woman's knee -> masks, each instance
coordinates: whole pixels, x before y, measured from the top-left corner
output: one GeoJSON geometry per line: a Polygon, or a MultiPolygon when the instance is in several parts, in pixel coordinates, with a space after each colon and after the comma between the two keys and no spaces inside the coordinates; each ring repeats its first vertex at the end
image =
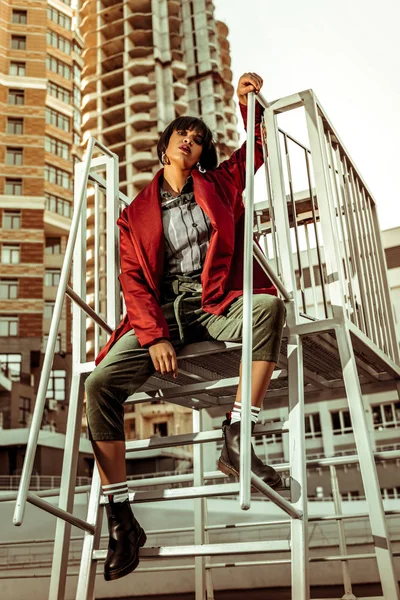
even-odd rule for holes
{"type": "Polygon", "coordinates": [[[92,407],[93,404],[99,402],[107,387],[107,376],[106,371],[99,366],[94,369],[85,382],[85,387],[87,407],[88,408],[92,407]]]}
{"type": "Polygon", "coordinates": [[[286,309],[284,301],[280,298],[276,296],[264,294],[259,294],[254,297],[253,307],[255,319],[259,318],[263,318],[267,317],[275,321],[284,322],[286,315],[286,309]]]}

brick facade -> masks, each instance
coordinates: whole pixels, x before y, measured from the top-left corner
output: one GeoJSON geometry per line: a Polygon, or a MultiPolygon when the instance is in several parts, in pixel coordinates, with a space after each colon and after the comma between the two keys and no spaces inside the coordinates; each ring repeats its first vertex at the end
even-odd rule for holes
{"type": "Polygon", "coordinates": [[[19,337],[42,337],[43,333],[43,313],[30,313],[28,314],[19,314],[19,337]]]}
{"type": "Polygon", "coordinates": [[[18,298],[24,299],[33,298],[43,298],[43,278],[35,277],[25,278],[21,277],[19,280],[18,294],[18,298]]]}
{"type": "Polygon", "coordinates": [[[21,227],[24,229],[43,229],[43,220],[44,212],[43,210],[39,210],[23,209],[21,217],[21,227]]]}
{"type": "Polygon", "coordinates": [[[20,246],[20,263],[38,263],[43,264],[43,256],[44,248],[43,244],[35,243],[26,244],[22,243],[20,246]]]}

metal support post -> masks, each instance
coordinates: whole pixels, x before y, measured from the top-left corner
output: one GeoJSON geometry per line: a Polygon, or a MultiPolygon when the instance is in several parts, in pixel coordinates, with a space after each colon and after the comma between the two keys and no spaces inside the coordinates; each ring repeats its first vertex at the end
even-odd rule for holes
{"type": "MultiPolygon", "coordinates": [[[[206,498],[196,498],[194,501],[194,542],[196,546],[201,546],[205,544],[205,528],[206,498]]],[[[205,569],[206,557],[197,555],[194,559],[195,567],[195,600],[205,600],[206,594],[206,580],[205,569]]],[[[204,485],[204,470],[202,444],[193,446],[193,485],[196,487],[204,485]]],[[[193,432],[200,432],[202,429],[202,418],[201,411],[193,410],[193,432]]]]}
{"type": "Polygon", "coordinates": [[[388,600],[399,600],[400,596],[390,543],[375,462],[369,438],[369,434],[365,416],[361,389],[348,326],[343,314],[343,324],[335,328],[336,335],[348,402],[364,488],[369,511],[371,528],[376,554],[377,561],[384,597],[388,600]]]}
{"type": "Polygon", "coordinates": [[[255,94],[251,92],[248,96],[248,114],[246,160],[246,189],[244,239],[243,284],[243,323],[242,346],[242,369],[241,404],[242,410],[240,448],[240,499],[241,507],[244,511],[250,508],[250,500],[251,490],[250,486],[251,476],[251,408],[252,386],[252,341],[253,301],[253,229],[254,207],[254,167],[255,119],[255,94]]]}
{"type": "MultiPolygon", "coordinates": [[[[342,515],[342,506],[336,469],[335,465],[330,465],[331,486],[335,511],[336,515],[342,515]]],[[[342,568],[342,572],[345,592],[341,600],[357,600],[352,591],[352,587],[350,573],[349,564],[347,560],[341,560],[342,568]]],[[[344,523],[342,519],[338,519],[337,523],[338,529],[338,533],[340,554],[343,556],[347,556],[347,551],[345,534],[344,523]]]]}
{"type": "MultiPolygon", "coordinates": [[[[292,576],[292,600],[310,600],[310,594],[308,568],[308,544],[307,521],[307,485],[304,410],[304,385],[302,339],[298,334],[289,334],[287,350],[289,386],[289,434],[291,478],[291,498],[294,508],[302,513],[302,519],[292,519],[291,524],[292,556],[291,564],[292,576]]],[[[294,303],[288,303],[287,322],[290,330],[290,325],[295,323],[294,303]]]]}
{"type": "Polygon", "coordinates": [[[93,560],[93,551],[99,549],[101,535],[104,507],[99,505],[101,490],[101,483],[97,465],[95,465],[90,493],[88,506],[87,521],[95,527],[95,534],[85,533],[82,552],[76,596],[76,600],[90,600],[94,599],[95,582],[97,562],[93,560]]]}
{"type": "MultiPolygon", "coordinates": [[[[85,357],[86,331],[84,313],[77,304],[73,302],[72,355],[72,374],[68,413],[59,501],[59,507],[69,512],[73,512],[75,489],[75,483],[79,450],[79,442],[81,430],[83,407],[83,386],[82,375],[77,368],[85,357]]],[[[65,591],[71,531],[71,524],[61,519],[57,519],[49,595],[49,600],[63,600],[65,596],[65,591]]],[[[73,272],[73,278],[74,290],[81,298],[85,296],[86,288],[85,270],[86,256],[86,195],[81,204],[79,227],[74,251],[73,272]]],[[[87,190],[87,177],[81,162],[75,166],[75,196],[78,204],[82,189],[87,190]]]]}

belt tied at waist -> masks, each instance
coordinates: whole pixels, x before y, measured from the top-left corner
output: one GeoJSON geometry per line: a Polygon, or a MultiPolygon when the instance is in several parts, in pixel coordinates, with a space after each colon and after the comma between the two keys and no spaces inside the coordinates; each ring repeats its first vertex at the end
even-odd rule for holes
{"type": "Polygon", "coordinates": [[[163,303],[169,304],[173,303],[173,308],[176,321],[178,325],[180,341],[185,345],[185,336],[181,313],[183,302],[186,298],[192,296],[201,298],[202,286],[200,279],[201,272],[197,272],[190,275],[177,275],[166,277],[163,283],[163,303]]]}

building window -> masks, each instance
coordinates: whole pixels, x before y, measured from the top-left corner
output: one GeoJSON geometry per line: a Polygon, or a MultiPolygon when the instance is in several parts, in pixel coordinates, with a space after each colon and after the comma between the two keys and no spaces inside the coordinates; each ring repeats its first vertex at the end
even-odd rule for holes
{"type": "Polygon", "coordinates": [[[20,89],[11,89],[9,90],[8,99],[8,103],[14,105],[23,105],[24,101],[25,91],[20,89]]]}
{"type": "Polygon", "coordinates": [[[23,118],[20,118],[8,117],[7,122],[7,133],[13,135],[18,135],[23,134],[23,118]]]}
{"type": "Polygon", "coordinates": [[[45,269],[44,285],[52,287],[52,286],[56,286],[59,284],[60,280],[61,270],[59,269],[45,269]]]}
{"type": "Polygon", "coordinates": [[[397,487],[389,488],[381,488],[381,492],[382,498],[387,499],[399,499],[400,497],[400,488],[398,485],[397,487]]]}
{"type": "Polygon", "coordinates": [[[63,130],[63,131],[70,132],[70,118],[64,115],[53,109],[48,107],[46,110],[46,123],[53,125],[63,130]]]}
{"type": "Polygon", "coordinates": [[[55,301],[45,301],[44,306],[44,314],[43,312],[44,319],[50,319],[52,318],[55,304],[55,301]]]}
{"type": "Polygon", "coordinates": [[[81,69],[75,62],[73,68],[73,73],[74,81],[79,84],[81,83],[81,69]]]}
{"type": "Polygon", "coordinates": [[[50,95],[65,103],[70,104],[71,102],[71,95],[70,91],[50,81],[48,84],[48,86],[47,90],[49,94],[50,95]]]}
{"type": "Polygon", "coordinates": [[[74,105],[80,108],[81,104],[81,93],[80,89],[76,86],[74,86],[73,89],[73,91],[74,105]]]}
{"type": "Polygon", "coordinates": [[[349,501],[356,500],[360,499],[360,494],[358,490],[354,491],[352,491],[341,493],[341,499],[345,501],[349,501]]]}
{"type": "Polygon", "coordinates": [[[306,438],[315,438],[322,437],[322,433],[319,413],[315,413],[311,414],[305,415],[305,430],[306,438]]]}
{"type": "Polygon", "coordinates": [[[19,410],[19,424],[27,426],[28,424],[28,418],[31,412],[31,402],[30,398],[22,397],[20,397],[19,410]]]}
{"type": "Polygon", "coordinates": [[[25,76],[26,74],[26,63],[24,62],[11,62],[10,65],[9,70],[9,74],[15,76],[25,76]]]}
{"type": "Polygon", "coordinates": [[[20,261],[20,245],[4,244],[2,245],[1,260],[2,264],[18,264],[20,261]]]}
{"type": "Polygon", "coordinates": [[[46,209],[48,210],[69,218],[71,217],[71,203],[68,201],[51,194],[45,194],[46,198],[46,209]]]}
{"type": "Polygon", "coordinates": [[[71,44],[67,39],[53,31],[49,30],[47,32],[47,43],[50,45],[67,54],[71,54],[71,44]]]}
{"type": "Polygon", "coordinates": [[[21,148],[7,147],[6,152],[6,164],[9,165],[15,166],[19,166],[23,164],[23,149],[21,148]]]}
{"type": "Polygon", "coordinates": [[[44,172],[46,180],[50,182],[60,186],[66,189],[70,189],[71,185],[71,177],[69,173],[63,170],[58,168],[51,165],[46,165],[44,172]]]}
{"type": "Polygon", "coordinates": [[[4,373],[6,377],[13,381],[20,381],[22,354],[0,354],[0,370],[4,373]]]}
{"type": "Polygon", "coordinates": [[[71,30],[71,18],[66,15],[60,11],[50,6],[48,6],[47,12],[48,18],[65,29],[67,30],[71,30]]]}
{"type": "Polygon", "coordinates": [[[46,398],[55,400],[60,401],[65,401],[66,397],[66,370],[52,370],[50,373],[49,383],[47,389],[46,398]]]}
{"type": "Polygon", "coordinates": [[[21,223],[21,215],[20,211],[14,211],[4,210],[3,215],[3,225],[2,225],[4,229],[20,229],[21,223]]]}
{"type": "Polygon", "coordinates": [[[48,54],[46,60],[46,65],[47,69],[55,73],[64,78],[69,79],[71,78],[71,67],[66,63],[48,54]]]}
{"type": "Polygon", "coordinates": [[[0,299],[16,299],[18,296],[18,279],[0,279],[0,299]]]}
{"type": "Polygon", "coordinates": [[[400,402],[390,402],[383,404],[372,406],[372,412],[374,427],[375,429],[382,430],[387,428],[400,427],[400,402]]]}
{"type": "Polygon", "coordinates": [[[331,412],[332,426],[334,435],[338,435],[352,432],[353,430],[351,422],[351,419],[349,411],[345,409],[342,409],[338,411],[331,412]]]}
{"type": "Polygon", "coordinates": [[[76,41],[74,39],[73,44],[73,51],[80,56],[82,53],[82,49],[76,41]]]}
{"type": "MultiPolygon", "coordinates": [[[[55,347],[55,353],[60,353],[61,351],[61,334],[57,334],[56,342],[55,347]]],[[[47,351],[46,350],[49,336],[47,335],[46,334],[43,338],[43,352],[47,351]]]]}
{"type": "Polygon", "coordinates": [[[4,337],[13,336],[18,336],[18,316],[2,315],[4,316],[0,316],[0,336],[6,336],[4,337]]]}
{"type": "MultiPolygon", "coordinates": [[[[280,433],[270,433],[263,436],[262,436],[261,440],[265,440],[265,443],[270,444],[278,443],[282,441],[282,434],[280,433]]],[[[281,419],[277,418],[279,419],[274,419],[266,421],[263,422],[264,425],[266,422],[271,423],[280,423],[281,419]]]]}
{"type": "Polygon", "coordinates": [[[154,423],[153,426],[153,431],[155,436],[157,436],[164,437],[168,435],[168,423],[166,422],[162,422],[158,423],[154,423]]]}
{"type": "Polygon", "coordinates": [[[13,9],[12,14],[12,22],[18,24],[27,24],[27,10],[13,9]]]}
{"type": "Polygon", "coordinates": [[[61,238],[57,237],[51,237],[47,238],[46,237],[45,246],[45,254],[61,254],[61,238]]]}
{"type": "Polygon", "coordinates": [[[15,35],[11,35],[11,48],[15,50],[26,50],[26,36],[15,35]]]}
{"type": "Polygon", "coordinates": [[[22,179],[6,179],[5,186],[5,194],[14,195],[22,195],[22,179]]]}
{"type": "Polygon", "coordinates": [[[67,160],[69,159],[69,145],[57,139],[53,138],[49,136],[46,136],[45,141],[45,150],[50,153],[60,157],[67,160]]]}

